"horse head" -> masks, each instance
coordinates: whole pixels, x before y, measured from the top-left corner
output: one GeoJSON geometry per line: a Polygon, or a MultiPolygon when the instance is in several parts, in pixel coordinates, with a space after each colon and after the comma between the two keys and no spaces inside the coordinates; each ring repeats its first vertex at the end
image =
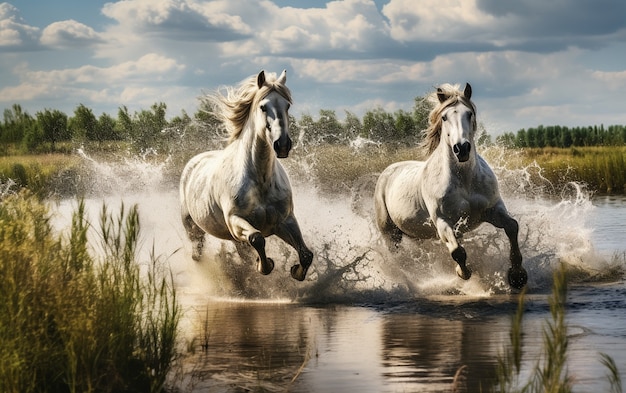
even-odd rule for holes
{"type": "Polygon", "coordinates": [[[261,118],[260,123],[265,125],[265,131],[268,139],[272,144],[278,158],[287,158],[292,146],[292,141],[289,135],[289,118],[288,111],[291,104],[291,100],[289,90],[285,87],[286,79],[286,70],[283,70],[279,77],[274,80],[267,80],[264,70],[260,72],[257,77],[257,86],[260,91],[267,92],[259,102],[257,111],[257,115],[261,118]]]}
{"type": "Polygon", "coordinates": [[[467,83],[462,95],[458,91],[454,92],[447,91],[439,87],[437,90],[437,97],[443,108],[440,112],[441,120],[441,137],[451,148],[454,155],[459,162],[465,162],[469,160],[476,126],[475,113],[475,106],[470,102],[472,91],[471,85],[467,83]]]}

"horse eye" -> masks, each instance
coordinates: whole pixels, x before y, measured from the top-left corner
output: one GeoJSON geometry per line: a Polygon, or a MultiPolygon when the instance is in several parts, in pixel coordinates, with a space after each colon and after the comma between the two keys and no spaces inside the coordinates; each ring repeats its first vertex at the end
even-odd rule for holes
{"type": "Polygon", "coordinates": [[[448,119],[447,114],[446,114],[442,116],[442,120],[445,121],[449,120],[448,119]]]}
{"type": "Polygon", "coordinates": [[[266,112],[267,110],[267,109],[266,105],[261,105],[260,108],[262,112],[266,112]]]}

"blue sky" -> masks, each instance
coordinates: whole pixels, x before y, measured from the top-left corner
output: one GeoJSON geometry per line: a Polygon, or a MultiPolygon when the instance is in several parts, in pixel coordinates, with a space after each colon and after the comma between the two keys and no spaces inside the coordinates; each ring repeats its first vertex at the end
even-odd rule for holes
{"type": "Polygon", "coordinates": [[[497,0],[346,0],[342,1],[236,0],[131,0],[112,2],[93,0],[15,0],[0,3],[0,109],[18,103],[32,114],[45,108],[59,109],[70,115],[80,103],[92,108],[97,116],[103,112],[116,116],[118,107],[125,105],[132,111],[149,108],[154,102],[166,102],[170,118],[184,111],[195,113],[200,95],[221,85],[232,85],[262,69],[276,73],[286,68],[295,103],[291,112],[297,117],[305,113],[316,117],[320,109],[333,109],[341,119],[347,110],[360,116],[367,110],[381,107],[388,111],[412,108],[414,98],[425,94],[441,83],[471,83],[480,120],[493,135],[539,125],[561,125],[626,124],[626,3],[622,0],[520,0],[512,2],[497,0]]]}

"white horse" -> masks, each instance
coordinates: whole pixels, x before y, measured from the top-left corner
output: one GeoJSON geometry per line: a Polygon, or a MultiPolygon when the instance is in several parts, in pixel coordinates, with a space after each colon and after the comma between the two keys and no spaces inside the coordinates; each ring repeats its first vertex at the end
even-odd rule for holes
{"type": "Polygon", "coordinates": [[[242,246],[249,243],[258,253],[257,270],[264,275],[273,271],[274,261],[265,254],[265,237],[275,235],[296,249],[299,255],[299,264],[291,267],[292,278],[303,281],[314,256],[304,243],[293,209],[292,191],[287,174],[277,158],[287,157],[293,144],[289,136],[289,121],[288,110],[292,101],[290,92],[286,85],[286,70],[278,77],[261,71],[258,75],[246,79],[236,88],[227,88],[226,96],[219,91],[209,97],[230,134],[229,143],[224,150],[201,153],[190,160],[182,172],[180,184],[181,211],[183,224],[193,245],[192,258],[199,261],[202,253],[205,232],[218,238],[234,241],[241,256],[246,253],[242,246]]]}
{"type": "Polygon", "coordinates": [[[466,263],[466,251],[459,243],[460,234],[473,229],[483,222],[487,222],[499,228],[503,228],[510,241],[510,257],[511,267],[508,272],[508,281],[511,286],[518,289],[524,287],[527,281],[527,272],[522,266],[522,258],[518,243],[518,223],[509,214],[500,196],[496,177],[486,162],[476,151],[474,144],[474,135],[476,131],[476,109],[471,100],[471,87],[468,83],[462,93],[457,86],[445,84],[429,97],[436,105],[429,115],[429,124],[423,144],[428,154],[427,161],[406,161],[392,164],[383,171],[377,182],[375,192],[375,208],[377,224],[391,249],[398,245],[404,235],[416,239],[439,238],[447,247],[457,264],[456,271],[460,278],[467,280],[472,274],[466,263]]]}

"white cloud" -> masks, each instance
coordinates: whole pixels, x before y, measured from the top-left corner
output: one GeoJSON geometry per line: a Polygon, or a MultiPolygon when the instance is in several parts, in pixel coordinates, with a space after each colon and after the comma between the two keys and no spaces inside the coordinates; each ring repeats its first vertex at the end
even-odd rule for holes
{"type": "Polygon", "coordinates": [[[102,10],[103,14],[117,21],[121,30],[128,31],[148,32],[159,35],[163,38],[182,39],[213,40],[218,41],[239,38],[250,33],[250,28],[244,23],[238,15],[233,15],[220,11],[214,2],[202,3],[192,0],[129,0],[124,2],[106,3],[102,10]]]}
{"type": "MultiPolygon", "coordinates": [[[[73,68],[42,71],[34,71],[29,69],[28,65],[21,64],[13,71],[20,81],[18,85],[6,86],[0,90],[0,101],[6,104],[28,101],[41,101],[59,104],[74,105],[80,102],[88,103],[109,104],[115,107],[123,103],[148,106],[157,101],[174,100],[188,104],[194,99],[174,98],[183,95],[183,89],[176,86],[175,82],[187,67],[171,58],[157,54],[147,54],[138,59],[117,64],[107,67],[98,67],[89,65],[73,68]]],[[[184,94],[189,95],[187,90],[184,94]]]]}
{"type": "Polygon", "coordinates": [[[43,31],[40,41],[43,45],[59,48],[67,48],[87,46],[102,41],[98,33],[95,32],[92,28],[74,20],[67,20],[65,21],[55,22],[46,27],[43,31]]]}
{"type": "MultiPolygon", "coordinates": [[[[268,1],[259,3],[258,15],[251,15],[246,12],[241,13],[247,23],[255,29],[255,33],[250,39],[254,44],[247,43],[243,46],[255,48],[254,54],[286,55],[296,57],[345,57],[347,52],[362,53],[369,51],[382,41],[388,40],[388,30],[383,18],[372,0],[329,1],[324,8],[307,8],[279,7],[268,1]]],[[[228,43],[222,47],[225,56],[241,56],[241,43],[228,43]]]]}
{"type": "Polygon", "coordinates": [[[60,84],[79,84],[100,83],[104,81],[108,83],[123,83],[127,81],[133,81],[156,82],[166,80],[176,80],[185,68],[183,64],[178,64],[175,59],[152,53],[133,61],[128,61],[108,67],[98,67],[90,65],[67,69],[43,71],[34,71],[19,68],[18,72],[21,80],[47,85],[60,84]]]}
{"type": "Polygon", "coordinates": [[[475,0],[423,0],[418,3],[412,0],[392,0],[382,8],[382,12],[390,20],[391,36],[395,39],[401,41],[462,41],[470,39],[474,36],[484,34],[495,20],[492,16],[479,10],[475,0]]]}
{"type": "Polygon", "coordinates": [[[604,71],[592,71],[592,77],[596,80],[603,83],[603,85],[612,90],[622,89],[626,88],[626,70],[621,71],[610,72],[604,71]]]}
{"type": "Polygon", "coordinates": [[[19,14],[19,10],[9,3],[0,3],[0,47],[22,49],[29,49],[36,46],[39,35],[39,28],[27,25],[19,14]]]}

